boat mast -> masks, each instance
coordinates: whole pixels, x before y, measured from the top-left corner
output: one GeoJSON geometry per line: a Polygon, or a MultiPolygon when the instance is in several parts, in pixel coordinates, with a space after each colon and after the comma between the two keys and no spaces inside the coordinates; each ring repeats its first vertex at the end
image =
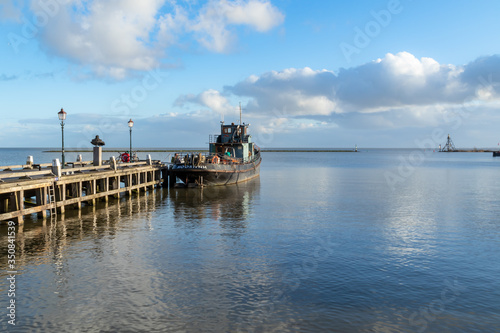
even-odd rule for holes
{"type": "Polygon", "coordinates": [[[241,101],[240,103],[239,101],[239,106],[240,116],[240,120],[239,124],[241,125],[242,123],[242,119],[241,121],[242,115],[241,101]]]}

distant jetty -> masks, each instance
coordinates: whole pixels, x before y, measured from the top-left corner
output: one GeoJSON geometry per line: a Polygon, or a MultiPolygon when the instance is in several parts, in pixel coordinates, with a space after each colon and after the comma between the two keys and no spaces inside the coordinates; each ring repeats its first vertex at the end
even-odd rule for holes
{"type": "Polygon", "coordinates": [[[443,147],[439,144],[439,152],[490,152],[495,152],[498,150],[494,150],[486,148],[467,148],[457,149],[454,144],[450,136],[450,134],[448,134],[447,139],[447,141],[443,147]]]}
{"type": "Polygon", "coordinates": [[[487,153],[495,152],[495,150],[489,149],[485,149],[473,148],[471,149],[459,149],[444,151],[440,151],[443,152],[478,152],[482,153],[489,152],[487,153]]]}

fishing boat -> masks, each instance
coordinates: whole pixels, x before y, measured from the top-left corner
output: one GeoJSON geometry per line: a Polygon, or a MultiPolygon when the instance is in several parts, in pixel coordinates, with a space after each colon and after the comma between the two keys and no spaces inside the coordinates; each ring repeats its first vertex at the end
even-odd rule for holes
{"type": "Polygon", "coordinates": [[[493,157],[499,157],[500,155],[500,151],[493,151],[493,157]]]}
{"type": "Polygon", "coordinates": [[[209,150],[208,154],[196,153],[189,153],[183,156],[176,153],[172,159],[172,164],[169,170],[170,174],[182,182],[176,185],[189,187],[202,186],[227,185],[244,182],[259,176],[261,160],[260,148],[253,142],[251,136],[248,132],[249,124],[241,123],[237,125],[233,123],[226,125],[221,120],[221,134],[209,135],[209,150]]]}

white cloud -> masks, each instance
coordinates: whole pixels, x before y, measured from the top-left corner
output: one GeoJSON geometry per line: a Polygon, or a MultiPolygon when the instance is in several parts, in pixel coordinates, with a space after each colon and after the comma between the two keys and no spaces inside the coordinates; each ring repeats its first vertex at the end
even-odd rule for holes
{"type": "Polygon", "coordinates": [[[274,71],[257,76],[253,75],[246,80],[225,88],[229,92],[239,96],[245,96],[253,99],[254,111],[268,112],[274,109],[286,110],[287,114],[296,116],[313,115],[328,115],[349,112],[380,112],[392,110],[396,108],[409,108],[415,106],[433,106],[441,104],[460,104],[467,100],[481,98],[497,98],[500,86],[500,58],[496,56],[481,59],[464,66],[441,64],[430,58],[418,59],[406,52],[395,54],[387,54],[384,58],[353,68],[341,69],[338,74],[328,70],[296,69],[286,69],[280,72],[274,71]]]}
{"type": "Polygon", "coordinates": [[[187,95],[181,96],[176,100],[175,105],[178,106],[184,106],[188,103],[193,103],[204,106],[217,113],[221,115],[234,115],[236,108],[231,105],[226,97],[222,96],[219,91],[212,89],[203,92],[198,95],[187,95]]]}
{"type": "Polygon", "coordinates": [[[252,0],[245,3],[241,1],[233,3],[226,1],[221,1],[220,3],[227,19],[230,24],[245,24],[254,27],[257,31],[264,32],[269,30],[283,23],[284,19],[284,15],[268,1],[252,0]]]}
{"type": "MultiPolygon", "coordinates": [[[[131,71],[145,71],[164,64],[168,58],[167,49],[185,38],[193,37],[206,49],[217,52],[227,52],[237,39],[235,32],[230,30],[230,26],[245,25],[258,32],[265,32],[282,23],[285,16],[268,0],[211,0],[203,4],[194,3],[187,1],[163,0],[145,0],[141,1],[129,0],[73,0],[48,2],[31,0],[29,9],[33,15],[33,20],[37,17],[45,18],[37,34],[40,38],[42,48],[55,55],[67,58],[81,65],[88,66],[92,72],[99,76],[107,76],[120,79],[125,77],[131,71]]],[[[4,1],[0,18],[7,17],[13,18],[20,15],[20,7],[4,1]]]]}
{"type": "Polygon", "coordinates": [[[254,75],[243,81],[231,87],[226,87],[227,91],[236,95],[249,97],[253,98],[252,102],[247,106],[248,110],[254,112],[271,112],[294,116],[307,115],[330,115],[336,108],[336,102],[333,93],[333,80],[336,76],[331,72],[325,70],[315,71],[307,67],[302,69],[286,69],[282,71],[274,71],[266,73],[258,77],[254,75]]]}
{"type": "MultiPolygon", "coordinates": [[[[42,40],[46,48],[60,56],[66,57],[80,64],[89,65],[97,75],[118,78],[123,78],[128,70],[148,70],[158,65],[158,58],[161,54],[160,50],[150,47],[150,33],[157,28],[157,21],[155,16],[163,5],[163,0],[146,0],[139,2],[131,0],[123,1],[107,0],[86,2],[75,1],[66,5],[60,5],[58,11],[49,20],[42,32],[42,40]]],[[[33,1],[31,7],[34,12],[44,11],[43,3],[38,1],[33,1]]]]}
{"type": "Polygon", "coordinates": [[[308,67],[301,69],[292,68],[250,76],[246,79],[231,86],[226,86],[220,95],[216,90],[209,90],[190,101],[211,108],[208,102],[199,97],[205,94],[212,96],[224,95],[226,99],[233,96],[250,100],[245,107],[247,116],[266,115],[268,123],[259,118],[260,128],[264,133],[277,126],[283,128],[296,125],[299,119],[320,120],[326,119],[333,124],[338,120],[361,119],[365,113],[364,120],[369,120],[372,126],[391,128],[436,126],[443,121],[446,112],[464,104],[476,101],[490,104],[500,98],[500,56],[493,56],[480,58],[464,66],[441,64],[431,58],[418,59],[410,53],[403,52],[396,54],[388,54],[383,58],[354,68],[342,69],[337,73],[326,70],[314,70],[308,67]],[[355,116],[341,117],[349,113],[355,116]]]}
{"type": "Polygon", "coordinates": [[[190,29],[197,33],[199,42],[208,49],[218,52],[224,52],[228,51],[229,47],[233,42],[235,38],[234,34],[228,30],[228,25],[247,25],[260,32],[265,32],[281,24],[284,20],[284,15],[268,1],[262,0],[251,0],[245,1],[239,0],[235,1],[219,0],[212,0],[202,9],[200,14],[195,23],[190,29]]]}

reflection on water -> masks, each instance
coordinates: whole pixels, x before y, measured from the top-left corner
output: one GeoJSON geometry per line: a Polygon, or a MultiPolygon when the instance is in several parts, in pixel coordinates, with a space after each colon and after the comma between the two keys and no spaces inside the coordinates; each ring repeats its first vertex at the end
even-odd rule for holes
{"type": "MultiPolygon", "coordinates": [[[[17,226],[16,237],[17,244],[16,255],[16,263],[21,269],[29,263],[40,264],[56,263],[58,268],[65,249],[80,241],[96,242],[111,237],[122,229],[133,228],[134,214],[140,213],[150,215],[155,209],[156,202],[160,202],[167,192],[159,189],[153,192],[142,193],[138,196],[116,200],[111,199],[109,203],[99,202],[94,206],[84,206],[81,210],[68,208],[65,214],[60,214],[54,219],[37,219],[36,214],[26,217],[24,225],[17,226]]],[[[7,238],[2,237],[0,244],[0,265],[5,265],[6,261],[7,238]]],[[[0,226],[0,234],[7,234],[7,225],[3,222],[0,226]]],[[[99,251],[98,247],[94,248],[99,251]]]]}
{"type": "Polygon", "coordinates": [[[238,184],[231,186],[225,186],[207,187],[199,189],[175,188],[170,190],[169,195],[170,202],[173,207],[173,213],[177,225],[187,227],[195,227],[206,219],[219,222],[221,227],[233,231],[244,229],[251,211],[253,196],[257,194],[260,187],[260,181],[258,178],[247,182],[238,184]]]}
{"type": "MultiPolygon", "coordinates": [[[[5,316],[0,312],[0,331],[29,332],[392,332],[494,332],[500,325],[499,263],[497,258],[500,251],[500,200],[497,194],[500,182],[496,160],[479,155],[433,155],[393,189],[387,183],[384,173],[388,170],[397,170],[400,152],[377,151],[372,153],[346,154],[284,153],[266,154],[259,180],[232,186],[198,189],[161,189],[75,210],[69,209],[54,222],[27,218],[23,227],[17,230],[18,302],[19,327],[8,327],[5,316]]],[[[6,304],[6,237],[0,238],[0,304],[6,304]]],[[[7,226],[0,224],[0,234],[5,235],[7,226]]]]}
{"type": "MultiPolygon", "coordinates": [[[[193,300],[211,295],[210,300],[220,300],[220,306],[227,302],[218,295],[217,280],[210,277],[212,269],[203,274],[186,271],[190,262],[203,271],[203,259],[198,248],[191,248],[171,237],[172,230],[189,230],[205,224],[216,224],[221,231],[219,237],[239,237],[245,230],[252,207],[252,198],[258,193],[260,184],[258,180],[232,186],[200,189],[158,189],[154,191],[91,206],[84,206],[81,211],[68,209],[65,214],[57,216],[57,220],[26,218],[24,225],[17,228],[16,264],[18,272],[18,284],[28,283],[17,295],[18,308],[22,308],[21,325],[16,326],[33,331],[48,331],[57,327],[58,331],[114,330],[112,325],[117,325],[116,330],[123,331],[122,326],[133,317],[136,321],[134,332],[144,328],[144,319],[149,315],[165,315],[164,327],[171,327],[174,331],[186,328],[186,322],[193,322],[197,330],[202,330],[204,326],[199,320],[211,321],[216,313],[210,314],[208,304],[197,305],[193,300]],[[172,215],[164,218],[164,208],[171,209],[172,215]],[[195,280],[189,278],[191,274],[200,275],[195,280]],[[185,307],[190,303],[191,310],[186,314],[185,307]],[[143,309],[144,305],[151,308],[151,313],[143,309]],[[58,309],[50,314],[46,309],[58,309]],[[183,317],[181,324],[175,322],[183,317]],[[112,323],[105,319],[114,318],[112,323]],[[74,313],[76,308],[83,309],[74,313]]],[[[1,280],[0,291],[2,302],[6,297],[6,285],[7,239],[2,237],[0,244],[1,280]]],[[[6,234],[7,225],[1,224],[0,233],[6,234]]],[[[8,327],[6,321],[0,318],[2,330],[8,327]]],[[[151,323],[150,331],[154,331],[157,323],[151,323]]],[[[219,324],[211,324],[214,331],[219,324]]],[[[216,275],[225,274],[222,269],[216,275]]],[[[191,237],[192,243],[197,237],[191,237]]]]}

